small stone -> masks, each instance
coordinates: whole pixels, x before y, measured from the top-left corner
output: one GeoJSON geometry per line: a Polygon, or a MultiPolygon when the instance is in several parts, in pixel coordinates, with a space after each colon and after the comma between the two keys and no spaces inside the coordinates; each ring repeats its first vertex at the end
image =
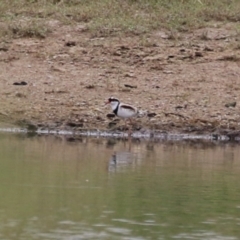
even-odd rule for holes
{"type": "Polygon", "coordinates": [[[204,49],[204,51],[214,51],[214,49],[208,46],[205,46],[204,49]]]}
{"type": "Polygon", "coordinates": [[[63,68],[58,66],[52,66],[53,71],[61,72],[65,72],[67,71],[63,68]]]}
{"type": "Polygon", "coordinates": [[[76,138],[74,137],[66,137],[66,139],[65,137],[66,141],[71,142],[75,142],[76,140],[76,138]]]}
{"type": "Polygon", "coordinates": [[[106,117],[110,119],[115,117],[115,114],[111,113],[107,114],[106,117]]]}
{"type": "Polygon", "coordinates": [[[27,130],[31,132],[36,132],[38,128],[35,124],[31,123],[28,123],[27,126],[27,130]]]}
{"type": "Polygon", "coordinates": [[[170,38],[169,34],[165,33],[167,32],[159,31],[156,35],[162,38],[163,39],[169,39],[170,38]]]}
{"type": "Polygon", "coordinates": [[[120,120],[121,119],[117,118],[112,121],[118,123],[120,120]]]}
{"type": "Polygon", "coordinates": [[[85,88],[90,89],[94,89],[96,87],[92,84],[87,85],[85,88]]]}
{"type": "Polygon", "coordinates": [[[178,109],[181,109],[185,107],[179,105],[175,107],[176,111],[178,109]]]}
{"type": "Polygon", "coordinates": [[[121,51],[116,51],[112,54],[115,56],[121,56],[122,55],[121,51]]]}
{"type": "Polygon", "coordinates": [[[178,105],[174,108],[177,110],[180,109],[184,109],[182,108],[186,109],[187,108],[187,104],[183,104],[185,105],[178,105]]]}
{"type": "Polygon", "coordinates": [[[150,118],[155,117],[157,114],[153,112],[154,113],[149,113],[146,115],[150,118]]]}
{"type": "Polygon", "coordinates": [[[66,126],[73,127],[71,128],[76,127],[83,127],[83,123],[67,122],[66,125],[66,126]]]}
{"type": "Polygon", "coordinates": [[[10,49],[6,46],[0,46],[0,51],[4,51],[5,52],[9,50],[10,49]]]}
{"type": "Polygon", "coordinates": [[[235,141],[237,137],[238,139],[240,135],[239,131],[231,131],[233,132],[229,132],[226,134],[230,141],[235,141]]]}
{"type": "Polygon", "coordinates": [[[65,44],[65,46],[70,47],[76,46],[76,42],[74,41],[67,41],[65,44]]]}
{"type": "Polygon", "coordinates": [[[99,116],[98,117],[97,115],[96,120],[101,121],[103,121],[103,118],[99,116]]]}
{"type": "Polygon", "coordinates": [[[26,98],[26,95],[22,93],[19,93],[19,92],[15,94],[16,97],[21,98],[26,98]]]}
{"type": "Polygon", "coordinates": [[[166,70],[164,71],[163,72],[163,73],[168,74],[173,74],[174,72],[170,70],[166,70]]]}
{"type": "Polygon", "coordinates": [[[196,53],[195,51],[195,56],[198,57],[203,57],[203,56],[202,52],[197,51],[196,53]]]}
{"type": "Polygon", "coordinates": [[[27,85],[27,82],[23,81],[19,82],[14,82],[13,85],[23,86],[27,85]]]}
{"type": "Polygon", "coordinates": [[[236,107],[236,104],[238,103],[234,102],[229,102],[231,103],[227,103],[226,102],[225,107],[229,108],[230,107],[236,107]]]}
{"type": "Polygon", "coordinates": [[[138,124],[133,124],[132,126],[132,130],[136,131],[140,131],[142,128],[143,127],[138,124]]]}
{"type": "Polygon", "coordinates": [[[111,128],[115,126],[116,126],[117,123],[114,121],[108,123],[108,127],[111,128]]]}
{"type": "Polygon", "coordinates": [[[125,77],[134,78],[136,76],[132,73],[127,73],[123,76],[125,77]]]}
{"type": "Polygon", "coordinates": [[[128,84],[124,84],[125,87],[130,88],[137,88],[137,86],[128,84]]]}
{"type": "Polygon", "coordinates": [[[38,128],[37,125],[27,120],[23,119],[24,120],[20,120],[16,122],[17,125],[21,127],[26,128],[28,131],[33,132],[37,131],[38,128]]]}

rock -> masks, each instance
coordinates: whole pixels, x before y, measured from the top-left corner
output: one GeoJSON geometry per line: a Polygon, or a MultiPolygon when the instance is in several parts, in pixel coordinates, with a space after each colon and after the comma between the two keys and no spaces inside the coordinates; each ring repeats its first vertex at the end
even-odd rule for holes
{"type": "Polygon", "coordinates": [[[163,31],[160,31],[155,34],[163,39],[169,39],[170,37],[170,35],[163,31]]]}
{"type": "Polygon", "coordinates": [[[157,114],[153,112],[154,113],[149,113],[146,115],[150,118],[155,117],[157,114]]]}
{"type": "Polygon", "coordinates": [[[132,126],[132,130],[136,131],[140,131],[142,129],[142,125],[141,127],[140,125],[136,123],[135,125],[135,122],[132,126]]]}
{"type": "Polygon", "coordinates": [[[16,125],[21,126],[19,127],[25,128],[29,131],[32,132],[36,132],[38,128],[39,127],[35,124],[27,120],[23,119],[24,120],[20,120],[16,122],[16,125]]]}
{"type": "Polygon", "coordinates": [[[125,77],[134,78],[136,76],[132,73],[127,73],[123,76],[125,77]]]}
{"type": "Polygon", "coordinates": [[[186,49],[183,48],[178,51],[182,52],[186,52],[186,49]]]}
{"type": "Polygon", "coordinates": [[[121,56],[122,55],[121,51],[116,51],[112,54],[115,56],[121,56]]]}
{"type": "Polygon", "coordinates": [[[125,125],[121,125],[122,126],[118,126],[116,129],[116,130],[121,131],[125,131],[129,130],[129,127],[125,125]]]}
{"type": "Polygon", "coordinates": [[[117,118],[112,121],[118,123],[120,120],[121,119],[117,118]]]}
{"type": "Polygon", "coordinates": [[[0,46],[0,51],[4,51],[5,52],[9,50],[10,49],[6,46],[0,46]]]}
{"type": "Polygon", "coordinates": [[[239,131],[231,131],[233,132],[229,132],[225,135],[229,138],[229,141],[235,141],[238,137],[239,139],[240,133],[239,131]]]}
{"type": "Polygon", "coordinates": [[[76,46],[76,42],[74,41],[67,41],[65,44],[65,46],[70,47],[76,46]]]}
{"type": "Polygon", "coordinates": [[[116,126],[117,122],[113,121],[112,121],[108,123],[108,128],[112,128],[112,127],[116,126]]]}
{"type": "Polygon", "coordinates": [[[26,98],[26,95],[22,93],[17,92],[15,95],[16,97],[21,98],[26,98]]]}
{"type": "Polygon", "coordinates": [[[130,88],[137,88],[137,86],[128,84],[124,84],[125,87],[130,88]]]}
{"type": "Polygon", "coordinates": [[[217,59],[217,60],[222,61],[229,61],[238,62],[240,59],[237,55],[233,54],[234,55],[228,55],[222,56],[218,58],[217,59]]]}
{"type": "Polygon", "coordinates": [[[98,116],[97,115],[96,120],[101,121],[105,120],[101,117],[99,116],[98,116]]]}
{"type": "Polygon", "coordinates": [[[182,105],[184,106],[180,105],[178,105],[174,108],[177,110],[180,109],[184,109],[182,108],[186,109],[187,108],[187,104],[182,105]]]}
{"type": "Polygon", "coordinates": [[[231,103],[227,103],[226,102],[225,107],[229,108],[230,107],[236,107],[236,104],[238,103],[234,102],[229,102],[231,103]]]}
{"type": "Polygon", "coordinates": [[[28,123],[27,126],[27,130],[31,132],[36,132],[38,128],[35,124],[31,123],[28,123]]]}
{"type": "Polygon", "coordinates": [[[175,57],[174,55],[170,55],[166,58],[169,59],[171,59],[175,57]]]}
{"type": "Polygon", "coordinates": [[[203,56],[202,52],[196,51],[195,53],[195,57],[203,57],[203,56]]]}
{"type": "Polygon", "coordinates": [[[19,82],[14,82],[13,85],[22,86],[28,85],[27,84],[27,82],[23,81],[19,82]]]}
{"type": "Polygon", "coordinates": [[[116,115],[113,113],[109,113],[105,116],[110,119],[111,119],[115,117],[116,115]]]}
{"type": "Polygon", "coordinates": [[[124,50],[130,50],[130,48],[128,46],[122,45],[118,47],[119,49],[124,50]]]}
{"type": "Polygon", "coordinates": [[[208,46],[205,46],[203,50],[206,51],[214,51],[214,49],[208,46]]]}
{"type": "Polygon", "coordinates": [[[88,84],[90,85],[85,86],[85,88],[90,89],[94,89],[96,87],[92,84],[88,84]]]}
{"type": "Polygon", "coordinates": [[[63,68],[58,66],[52,66],[52,70],[54,71],[61,72],[65,72],[67,71],[63,68]]]}
{"type": "Polygon", "coordinates": [[[66,139],[65,137],[66,141],[71,142],[75,142],[76,140],[76,138],[74,137],[66,137],[66,139]]]}
{"type": "Polygon", "coordinates": [[[70,128],[77,127],[83,127],[83,123],[81,122],[82,123],[68,122],[67,121],[66,126],[72,127],[70,128]]]}
{"type": "Polygon", "coordinates": [[[170,70],[166,70],[164,71],[163,72],[163,73],[168,74],[173,74],[174,72],[170,70]]]}

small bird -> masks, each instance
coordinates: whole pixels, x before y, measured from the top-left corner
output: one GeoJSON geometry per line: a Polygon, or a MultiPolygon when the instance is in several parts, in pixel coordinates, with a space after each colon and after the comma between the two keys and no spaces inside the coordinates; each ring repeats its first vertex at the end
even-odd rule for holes
{"type": "Polygon", "coordinates": [[[106,104],[110,104],[114,114],[119,117],[125,119],[129,119],[137,115],[138,111],[136,107],[133,106],[128,104],[122,103],[116,98],[112,97],[110,97],[106,103],[106,104]]]}
{"type": "MultiPolygon", "coordinates": [[[[131,118],[136,116],[138,114],[138,110],[137,108],[133,106],[128,104],[122,103],[116,98],[112,97],[110,97],[106,103],[106,104],[110,104],[114,114],[120,118],[125,119],[125,126],[126,124],[126,120],[129,119],[132,124],[131,119],[131,118]]],[[[129,130],[129,135],[130,133],[130,128],[129,130]]]]}

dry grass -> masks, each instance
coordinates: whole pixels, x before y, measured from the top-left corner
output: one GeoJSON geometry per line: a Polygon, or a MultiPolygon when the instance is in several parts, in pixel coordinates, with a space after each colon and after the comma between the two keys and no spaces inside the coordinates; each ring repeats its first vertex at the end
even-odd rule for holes
{"type": "Polygon", "coordinates": [[[97,1],[81,0],[14,0],[10,1],[6,0],[0,0],[0,25],[4,24],[8,27],[1,28],[0,33],[2,37],[6,36],[19,37],[45,37],[49,30],[44,21],[51,19],[55,19],[59,20],[64,24],[84,23],[93,35],[104,35],[124,33],[142,34],[158,28],[164,28],[173,31],[188,31],[192,29],[206,26],[209,22],[214,21],[223,22],[230,21],[235,22],[240,21],[240,0],[181,0],[124,0],[120,1],[116,0],[101,0],[97,1]]]}

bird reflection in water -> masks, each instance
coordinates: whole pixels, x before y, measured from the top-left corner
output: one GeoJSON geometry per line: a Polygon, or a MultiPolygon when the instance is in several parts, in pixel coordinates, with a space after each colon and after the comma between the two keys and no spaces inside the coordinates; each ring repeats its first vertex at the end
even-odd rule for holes
{"type": "Polygon", "coordinates": [[[111,157],[108,163],[108,170],[109,172],[113,172],[122,171],[134,166],[135,166],[135,158],[133,153],[129,152],[114,152],[111,157]]]}

